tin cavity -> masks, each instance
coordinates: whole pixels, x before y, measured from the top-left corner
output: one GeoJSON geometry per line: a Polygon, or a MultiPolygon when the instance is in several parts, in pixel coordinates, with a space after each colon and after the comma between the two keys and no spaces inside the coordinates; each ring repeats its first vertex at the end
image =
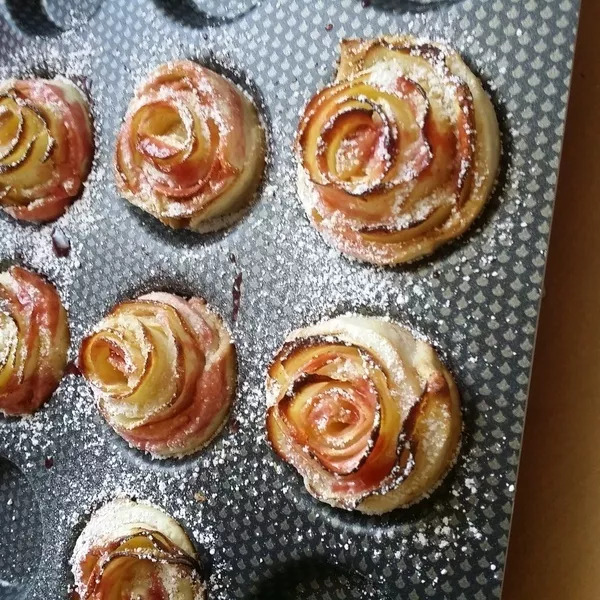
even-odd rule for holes
{"type": "Polygon", "coordinates": [[[25,34],[38,36],[49,37],[59,35],[63,32],[86,24],[101,6],[103,0],[6,0],[7,9],[15,25],[25,34]]]}
{"type": "Polygon", "coordinates": [[[43,545],[43,531],[38,503],[32,488],[19,468],[8,459],[0,456],[0,599],[5,600],[16,600],[25,596],[36,575],[43,545]]]}
{"type": "Polygon", "coordinates": [[[196,28],[200,28],[232,22],[247,15],[264,0],[153,0],[158,8],[168,16],[180,24],[196,28]]]}
{"type": "Polygon", "coordinates": [[[393,597],[378,587],[377,589],[365,578],[353,571],[349,571],[337,565],[328,564],[321,559],[310,559],[307,558],[287,563],[285,567],[259,583],[257,592],[249,596],[253,600],[320,600],[324,598],[338,598],[342,600],[387,600],[393,597]]]}

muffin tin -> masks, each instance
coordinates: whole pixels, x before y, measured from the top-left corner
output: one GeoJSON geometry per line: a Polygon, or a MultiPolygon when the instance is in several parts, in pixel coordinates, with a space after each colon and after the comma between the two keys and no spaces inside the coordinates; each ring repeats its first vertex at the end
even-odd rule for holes
{"type": "Polygon", "coordinates": [[[228,321],[238,348],[240,373],[238,396],[228,427],[205,452],[181,460],[155,461],[125,445],[98,416],[88,387],[73,367],[49,403],[31,418],[0,420],[0,600],[66,598],[72,581],[68,562],[76,538],[94,509],[118,494],[148,499],[172,513],[197,541],[213,599],[404,599],[439,598],[490,600],[500,595],[533,347],[553,205],[578,10],[577,0],[464,0],[457,2],[387,2],[383,0],[205,0],[4,0],[0,24],[1,76],[66,76],[76,81],[90,97],[97,145],[93,168],[82,196],[57,223],[34,227],[0,216],[0,267],[18,262],[45,274],[55,283],[70,312],[73,360],[82,336],[118,301],[153,288],[204,296],[228,321]],[[495,193],[474,229],[430,258],[406,267],[381,269],[347,260],[329,247],[310,226],[297,199],[291,144],[300,111],[309,96],[333,77],[339,39],[402,32],[449,42],[461,52],[493,97],[503,133],[503,164],[495,193]],[[264,368],[289,330],[346,311],[390,316],[430,338],[454,374],[462,394],[465,424],[464,444],[459,461],[441,488],[419,505],[381,517],[367,517],[327,507],[310,498],[294,470],[278,461],[264,442],[264,368]],[[194,58],[228,76],[253,96],[263,115],[270,141],[269,166],[256,204],[235,227],[207,236],[170,230],[118,197],[111,168],[116,132],[137,82],[158,63],[181,57],[194,58]],[[57,231],[71,242],[69,256],[57,256],[51,242],[57,231]],[[239,315],[234,305],[241,280],[239,315]]]}

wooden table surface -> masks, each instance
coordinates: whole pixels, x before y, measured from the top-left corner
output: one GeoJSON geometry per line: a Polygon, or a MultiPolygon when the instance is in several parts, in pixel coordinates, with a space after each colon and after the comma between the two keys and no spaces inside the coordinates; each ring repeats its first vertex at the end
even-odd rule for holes
{"type": "Polygon", "coordinates": [[[600,108],[600,0],[583,0],[572,87],[546,276],[527,415],[503,594],[503,600],[598,600],[600,596],[600,108]]]}

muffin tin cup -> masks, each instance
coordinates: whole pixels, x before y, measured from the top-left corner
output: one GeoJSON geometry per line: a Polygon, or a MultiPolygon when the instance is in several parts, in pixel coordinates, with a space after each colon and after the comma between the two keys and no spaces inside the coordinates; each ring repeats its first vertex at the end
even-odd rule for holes
{"type": "Polygon", "coordinates": [[[238,349],[239,381],[233,411],[222,433],[202,452],[181,460],[159,461],[127,446],[98,414],[89,385],[72,368],[52,398],[32,418],[0,418],[0,577],[0,600],[67,598],[72,581],[69,562],[76,538],[95,509],[118,495],[153,501],[174,516],[195,540],[205,568],[211,599],[482,599],[499,598],[512,508],[533,347],[553,205],[578,10],[577,0],[415,2],[292,0],[167,2],[163,0],[57,0],[17,2],[4,0],[0,25],[0,72],[4,77],[49,73],[82,81],[92,104],[96,145],[94,164],[82,195],[57,222],[41,226],[24,225],[0,214],[0,265],[20,263],[46,275],[57,287],[68,309],[72,332],[71,359],[75,359],[82,337],[119,301],[155,288],[204,298],[225,318],[238,349]],[[496,190],[476,225],[461,239],[411,266],[380,269],[351,261],[329,248],[307,221],[296,195],[292,145],[300,112],[309,97],[333,78],[340,38],[408,33],[453,44],[481,79],[495,104],[503,135],[502,165],[496,190]],[[348,311],[392,317],[429,339],[455,377],[462,396],[465,426],[463,447],[456,466],[431,497],[409,509],[374,518],[329,507],[311,498],[296,471],[276,458],[264,440],[264,371],[289,330],[348,311]],[[236,225],[210,236],[171,231],[118,196],[112,171],[115,137],[136,86],[158,63],[190,56],[228,76],[252,95],[265,121],[271,149],[264,181],[255,203],[236,225]],[[54,254],[51,233],[57,226],[69,240],[72,249],[66,258],[54,254]]]}

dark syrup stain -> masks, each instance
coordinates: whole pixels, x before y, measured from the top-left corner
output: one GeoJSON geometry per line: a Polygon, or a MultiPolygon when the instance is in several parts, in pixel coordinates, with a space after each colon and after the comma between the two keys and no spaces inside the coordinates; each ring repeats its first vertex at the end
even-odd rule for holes
{"type": "Polygon", "coordinates": [[[234,280],[232,290],[233,307],[232,312],[232,318],[234,324],[237,320],[238,315],[240,307],[241,297],[242,273],[238,272],[234,280]]]}
{"type": "Polygon", "coordinates": [[[81,372],[78,366],[75,361],[71,361],[69,362],[68,362],[65,368],[65,375],[69,375],[80,376],[81,372]]]}
{"type": "Polygon", "coordinates": [[[48,456],[45,458],[44,465],[46,469],[51,469],[54,465],[54,460],[52,456],[48,456]]]}
{"type": "Polygon", "coordinates": [[[232,320],[234,324],[237,320],[239,312],[241,299],[241,294],[242,274],[237,268],[237,259],[235,253],[229,253],[229,261],[236,267],[237,273],[234,280],[232,290],[232,298],[233,302],[232,315],[232,320]]]}
{"type": "Polygon", "coordinates": [[[69,238],[65,234],[63,230],[59,227],[55,227],[52,232],[52,243],[54,252],[57,257],[68,257],[70,253],[71,248],[71,244],[69,238]]]}

